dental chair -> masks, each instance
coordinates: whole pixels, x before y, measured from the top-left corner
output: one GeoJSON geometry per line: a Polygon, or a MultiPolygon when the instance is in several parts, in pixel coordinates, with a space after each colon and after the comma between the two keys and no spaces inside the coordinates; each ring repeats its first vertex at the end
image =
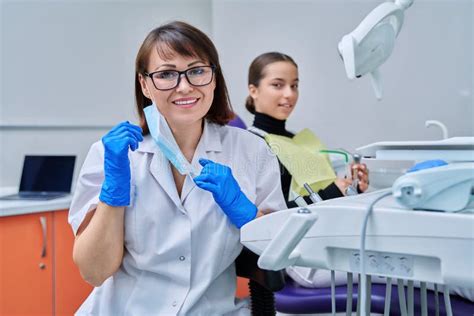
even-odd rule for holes
{"type": "MultiPolygon", "coordinates": [[[[326,314],[330,314],[332,311],[331,288],[306,288],[299,285],[287,276],[285,287],[280,291],[275,293],[275,306],[280,315],[288,315],[311,314],[315,315],[326,314]]],[[[419,288],[413,288],[414,298],[412,302],[405,297],[400,301],[397,285],[392,285],[390,298],[389,309],[384,313],[386,297],[386,284],[372,284],[370,287],[371,291],[371,295],[368,303],[371,313],[383,315],[402,315],[401,304],[408,304],[409,315],[422,315],[422,295],[419,288]]],[[[335,286],[335,312],[348,314],[347,309],[360,315],[360,304],[358,300],[360,293],[358,285],[356,283],[351,290],[349,285],[335,286]],[[347,298],[352,296],[351,300],[347,303],[347,298]]],[[[446,308],[444,302],[444,294],[429,290],[427,292],[427,309],[425,313],[428,315],[446,315],[446,308]]],[[[459,296],[451,294],[450,299],[453,315],[460,316],[472,316],[474,313],[474,303],[459,296]]],[[[409,287],[404,287],[410,291],[409,287]]]]}
{"type": "Polygon", "coordinates": [[[242,119],[237,115],[235,115],[234,119],[231,120],[227,125],[244,129],[247,129],[246,125],[242,119]]]}

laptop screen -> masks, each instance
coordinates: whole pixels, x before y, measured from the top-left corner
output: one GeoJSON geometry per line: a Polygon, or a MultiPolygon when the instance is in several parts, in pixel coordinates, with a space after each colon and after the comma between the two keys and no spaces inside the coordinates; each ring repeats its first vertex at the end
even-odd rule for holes
{"type": "Polygon", "coordinates": [[[64,192],[69,193],[71,189],[72,180],[76,156],[31,156],[29,155],[25,157],[22,173],[19,191],[22,192],[30,192],[34,191],[39,192],[64,192]]]}

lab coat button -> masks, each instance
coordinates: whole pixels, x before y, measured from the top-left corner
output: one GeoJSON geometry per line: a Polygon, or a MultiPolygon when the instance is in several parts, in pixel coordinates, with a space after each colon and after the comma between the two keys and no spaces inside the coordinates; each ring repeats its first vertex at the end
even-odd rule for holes
{"type": "Polygon", "coordinates": [[[172,304],[173,307],[176,307],[177,306],[177,302],[175,301],[173,301],[172,304]]]}
{"type": "Polygon", "coordinates": [[[184,256],[180,256],[179,259],[180,261],[184,261],[185,259],[185,257],[184,256]]]}

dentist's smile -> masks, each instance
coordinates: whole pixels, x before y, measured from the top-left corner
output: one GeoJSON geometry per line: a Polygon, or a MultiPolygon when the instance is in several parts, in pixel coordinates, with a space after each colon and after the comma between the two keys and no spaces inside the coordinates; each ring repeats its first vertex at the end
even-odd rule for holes
{"type": "Polygon", "coordinates": [[[200,98],[188,97],[186,98],[180,98],[173,101],[171,102],[181,108],[190,108],[196,105],[200,98]]]}

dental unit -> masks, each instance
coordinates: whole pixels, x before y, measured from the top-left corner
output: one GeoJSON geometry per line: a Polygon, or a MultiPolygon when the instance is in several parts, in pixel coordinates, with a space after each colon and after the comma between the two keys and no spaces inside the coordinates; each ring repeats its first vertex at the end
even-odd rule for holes
{"type": "MultiPolygon", "coordinates": [[[[414,315],[414,283],[420,281],[421,305],[421,316],[428,315],[427,285],[433,283],[436,295],[436,311],[439,312],[438,289],[443,289],[446,315],[453,315],[450,297],[450,289],[458,287],[472,290],[474,282],[474,204],[474,137],[459,137],[447,138],[447,129],[443,129],[443,139],[434,141],[379,142],[358,148],[353,158],[354,162],[366,163],[371,172],[371,187],[377,190],[358,195],[356,179],[344,198],[322,201],[305,185],[314,204],[308,205],[302,203],[296,208],[277,211],[255,219],[241,228],[241,241],[243,245],[260,256],[258,264],[262,269],[279,270],[292,266],[331,270],[332,313],[335,314],[334,281],[334,271],[348,272],[347,297],[352,298],[353,274],[360,274],[359,299],[361,315],[370,315],[370,289],[372,276],[386,277],[385,315],[389,315],[392,283],[398,285],[399,303],[401,315],[414,315]],[[405,173],[413,164],[432,159],[447,161],[446,165],[405,173]]],[[[344,36],[338,46],[349,79],[358,78],[368,73],[371,77],[373,87],[378,100],[383,96],[378,68],[390,56],[404,20],[404,11],[412,5],[413,0],[396,0],[383,3],[373,10],[354,31],[344,36]]],[[[347,299],[346,314],[352,315],[352,300],[347,299]]],[[[439,125],[429,121],[426,126],[439,125]]]]}

